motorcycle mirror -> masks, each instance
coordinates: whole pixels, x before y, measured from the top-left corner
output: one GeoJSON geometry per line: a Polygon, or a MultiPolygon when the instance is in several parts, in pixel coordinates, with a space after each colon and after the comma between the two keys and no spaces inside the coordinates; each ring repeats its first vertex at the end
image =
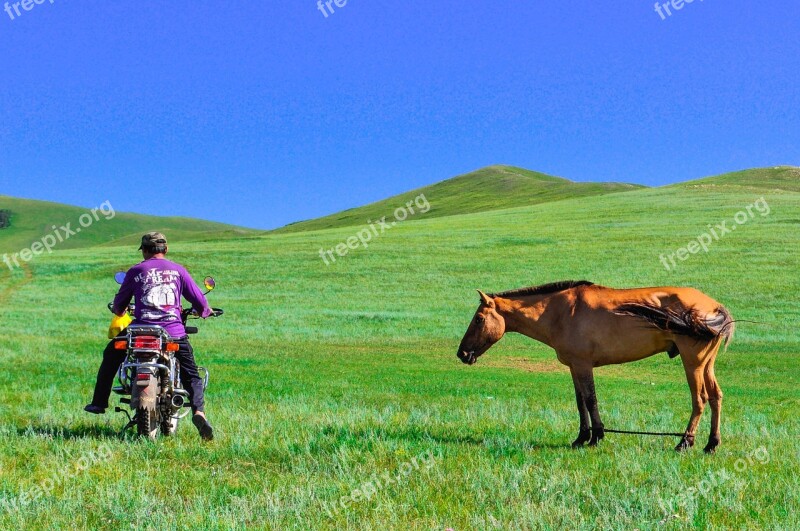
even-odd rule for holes
{"type": "Polygon", "coordinates": [[[122,271],[120,271],[115,274],[114,278],[117,283],[121,285],[124,281],[126,277],[126,273],[122,271]]]}
{"type": "Polygon", "coordinates": [[[216,284],[215,279],[212,277],[206,277],[204,280],[204,285],[207,291],[209,292],[216,288],[216,284]]]}

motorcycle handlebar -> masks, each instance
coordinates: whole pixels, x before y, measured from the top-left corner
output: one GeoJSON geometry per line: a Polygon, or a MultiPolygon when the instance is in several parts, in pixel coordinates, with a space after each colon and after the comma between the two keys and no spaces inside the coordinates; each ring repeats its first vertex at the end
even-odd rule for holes
{"type": "MultiPolygon", "coordinates": [[[[132,314],[135,310],[135,305],[131,304],[131,306],[130,304],[126,310],[126,312],[127,312],[132,314]]],[[[107,307],[111,313],[114,313],[113,308],[113,302],[109,302],[107,306],[107,307]]]]}
{"type": "MultiPolygon", "coordinates": [[[[199,318],[199,316],[195,310],[190,308],[185,308],[182,312],[184,319],[191,318],[199,318]]],[[[208,317],[219,317],[224,314],[224,310],[220,308],[212,308],[212,312],[208,317]]]]}

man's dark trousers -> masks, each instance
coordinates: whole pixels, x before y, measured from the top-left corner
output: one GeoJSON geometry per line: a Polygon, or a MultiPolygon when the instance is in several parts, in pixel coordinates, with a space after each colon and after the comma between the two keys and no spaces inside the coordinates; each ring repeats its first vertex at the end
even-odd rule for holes
{"type": "MultiPolygon", "coordinates": [[[[180,366],[180,379],[183,386],[189,394],[189,399],[193,412],[204,411],[204,396],[203,381],[200,377],[193,353],[193,349],[187,337],[173,341],[179,343],[179,350],[174,354],[180,366]]],[[[127,336],[121,334],[117,339],[110,341],[103,354],[103,360],[99,369],[92,404],[105,409],[107,408],[115,376],[127,355],[127,350],[115,350],[114,343],[119,340],[127,339],[127,336]]]]}

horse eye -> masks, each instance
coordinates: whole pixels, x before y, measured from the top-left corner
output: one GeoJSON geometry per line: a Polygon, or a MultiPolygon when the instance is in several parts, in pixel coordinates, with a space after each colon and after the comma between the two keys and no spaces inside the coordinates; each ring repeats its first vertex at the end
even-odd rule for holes
{"type": "Polygon", "coordinates": [[[477,324],[483,324],[485,320],[485,318],[481,316],[477,316],[475,320],[477,324]]]}

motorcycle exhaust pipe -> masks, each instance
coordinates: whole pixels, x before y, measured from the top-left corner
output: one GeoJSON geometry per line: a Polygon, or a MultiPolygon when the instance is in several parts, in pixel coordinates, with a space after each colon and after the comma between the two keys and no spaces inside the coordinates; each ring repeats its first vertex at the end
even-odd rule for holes
{"type": "Polygon", "coordinates": [[[178,409],[182,409],[185,405],[186,401],[184,396],[179,394],[177,394],[172,397],[171,403],[173,408],[178,409]]]}

